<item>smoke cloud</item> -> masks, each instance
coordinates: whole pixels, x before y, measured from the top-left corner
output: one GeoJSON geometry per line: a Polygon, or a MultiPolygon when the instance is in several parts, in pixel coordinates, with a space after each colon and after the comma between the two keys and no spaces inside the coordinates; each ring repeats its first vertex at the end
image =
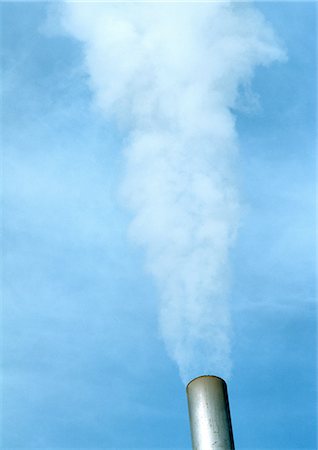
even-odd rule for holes
{"type": "Polygon", "coordinates": [[[74,37],[83,43],[86,69],[89,75],[89,82],[97,103],[106,115],[107,120],[116,120],[126,132],[124,155],[126,159],[125,173],[121,190],[125,202],[133,214],[130,232],[132,238],[145,248],[147,268],[156,281],[160,293],[159,318],[161,331],[169,355],[177,362],[182,380],[187,383],[193,376],[210,373],[228,378],[231,370],[231,328],[229,306],[229,252],[236,236],[240,214],[240,206],[235,178],[235,161],[238,151],[234,111],[239,105],[239,91],[246,86],[250,98],[250,82],[256,67],[282,59],[284,55],[271,28],[260,13],[252,5],[223,3],[67,3],[63,5],[62,19],[64,28],[74,37]]]}

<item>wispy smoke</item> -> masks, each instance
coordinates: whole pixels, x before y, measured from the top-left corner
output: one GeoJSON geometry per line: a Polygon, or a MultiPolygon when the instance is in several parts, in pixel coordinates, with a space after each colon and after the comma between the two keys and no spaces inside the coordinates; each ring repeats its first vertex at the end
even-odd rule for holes
{"type": "Polygon", "coordinates": [[[231,329],[228,302],[228,278],[229,250],[235,238],[240,212],[240,208],[233,169],[237,151],[234,110],[238,105],[238,91],[249,84],[256,65],[265,65],[282,58],[283,54],[270,27],[259,12],[247,4],[203,3],[138,3],[108,4],[68,3],[63,6],[63,23],[68,32],[84,43],[86,65],[92,89],[99,105],[109,118],[115,119],[126,129],[126,170],[122,188],[124,198],[133,215],[130,232],[132,237],[145,248],[147,266],[157,282],[161,298],[159,309],[161,331],[169,354],[177,362],[182,379],[186,382],[193,376],[207,373],[228,376],[231,369],[230,345],[231,329]]]}

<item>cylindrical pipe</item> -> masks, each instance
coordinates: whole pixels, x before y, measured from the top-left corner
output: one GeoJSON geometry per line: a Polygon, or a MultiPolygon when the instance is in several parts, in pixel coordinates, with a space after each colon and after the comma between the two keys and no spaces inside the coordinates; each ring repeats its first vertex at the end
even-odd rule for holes
{"type": "Polygon", "coordinates": [[[224,380],[215,376],[202,376],[192,380],[187,386],[187,392],[192,442],[193,450],[234,450],[234,445],[230,414],[227,390],[226,384],[224,380]]]}

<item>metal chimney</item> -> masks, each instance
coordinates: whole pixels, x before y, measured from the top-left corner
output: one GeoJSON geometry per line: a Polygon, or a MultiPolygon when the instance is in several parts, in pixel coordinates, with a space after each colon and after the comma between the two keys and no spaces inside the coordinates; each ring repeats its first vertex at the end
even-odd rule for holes
{"type": "Polygon", "coordinates": [[[224,380],[215,376],[201,376],[190,381],[186,388],[187,392],[190,424],[193,450],[234,450],[234,445],[230,414],[227,390],[226,384],[224,380]]]}

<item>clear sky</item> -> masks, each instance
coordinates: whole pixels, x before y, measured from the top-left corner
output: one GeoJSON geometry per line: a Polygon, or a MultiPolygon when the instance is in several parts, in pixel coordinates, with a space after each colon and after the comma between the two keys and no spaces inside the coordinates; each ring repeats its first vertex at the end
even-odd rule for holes
{"type": "MultiPolygon", "coordinates": [[[[114,121],[105,117],[96,106],[83,64],[83,48],[79,42],[59,29],[56,11],[49,3],[1,2],[4,104],[2,108],[3,156],[3,260],[2,439],[1,448],[50,449],[90,448],[129,449],[190,449],[190,441],[185,390],[175,363],[167,354],[158,325],[159,292],[153,279],[146,271],[144,250],[130,241],[127,230],[132,217],[120,200],[119,189],[124,169],[122,146],[124,132],[114,121]]],[[[236,242],[230,253],[231,285],[229,300],[233,326],[232,358],[233,370],[228,382],[236,449],[241,450],[316,449],[316,341],[314,220],[316,85],[316,4],[307,2],[257,3],[283,44],[289,59],[255,71],[251,89],[257,93],[259,107],[235,112],[240,151],[237,172],[243,212],[236,242]]]]}

